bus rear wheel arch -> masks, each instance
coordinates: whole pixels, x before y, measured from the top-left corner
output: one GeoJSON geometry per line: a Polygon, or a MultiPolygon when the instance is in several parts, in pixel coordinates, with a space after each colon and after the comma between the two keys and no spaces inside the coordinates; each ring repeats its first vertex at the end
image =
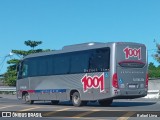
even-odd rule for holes
{"type": "Polygon", "coordinates": [[[22,97],[25,102],[25,103],[29,104],[33,104],[34,102],[34,100],[30,100],[30,96],[29,96],[28,92],[23,92],[22,95],[22,97]]]}
{"type": "MultiPolygon", "coordinates": [[[[71,100],[72,100],[72,102],[75,107],[79,107],[87,104],[87,101],[82,101],[80,95],[78,91],[73,92],[73,94],[71,94],[71,100]]],[[[71,93],[72,93],[72,92],[71,93]]]]}

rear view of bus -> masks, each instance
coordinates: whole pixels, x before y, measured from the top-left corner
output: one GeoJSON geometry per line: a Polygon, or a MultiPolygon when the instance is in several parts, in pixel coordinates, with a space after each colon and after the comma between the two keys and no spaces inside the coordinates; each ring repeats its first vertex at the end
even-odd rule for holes
{"type": "Polygon", "coordinates": [[[136,43],[129,43],[125,42],[127,43],[115,43],[114,46],[115,47],[114,58],[115,63],[114,70],[112,77],[112,87],[113,85],[112,92],[113,96],[115,96],[115,98],[124,98],[128,99],[135,98],[143,97],[147,95],[148,86],[148,82],[147,65],[148,67],[147,60],[147,53],[145,45],[136,43]]]}

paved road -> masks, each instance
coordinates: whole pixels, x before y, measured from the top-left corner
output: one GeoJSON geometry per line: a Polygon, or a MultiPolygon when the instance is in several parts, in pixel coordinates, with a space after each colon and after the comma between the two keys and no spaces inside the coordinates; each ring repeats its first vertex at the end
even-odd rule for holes
{"type": "MultiPolygon", "coordinates": [[[[156,99],[151,100],[144,99],[124,100],[114,100],[113,104],[111,106],[107,107],[102,107],[97,103],[90,103],[86,106],[80,107],[75,107],[69,102],[62,102],[61,101],[59,105],[51,105],[50,101],[44,101],[36,102],[35,104],[31,105],[23,103],[23,102],[16,99],[16,96],[12,95],[0,95],[0,111],[2,112],[6,111],[11,112],[16,118],[3,118],[3,120],[15,119],[16,120],[21,119],[23,118],[18,118],[16,116],[16,112],[21,113],[18,115],[31,115],[33,114],[28,114],[31,113],[37,113],[37,117],[38,116],[42,115],[42,118],[30,118],[32,120],[44,120],[48,119],[48,120],[52,119],[59,120],[75,120],[75,119],[79,120],[83,119],[92,120],[113,120],[111,119],[118,120],[135,120],[138,118],[136,117],[131,117],[134,116],[144,116],[140,119],[146,120],[150,120],[153,119],[153,120],[157,119],[158,120],[158,118],[154,118],[153,115],[158,115],[159,117],[160,105],[160,101],[156,99]],[[146,119],[145,115],[152,115],[152,118],[147,117],[146,119]],[[59,116],[55,118],[51,117],[43,117],[46,116],[59,116]],[[60,116],[64,116],[65,117],[58,117],[60,116]],[[150,111],[154,111],[155,112],[150,112],[150,111]],[[67,119],[65,116],[68,116],[67,119]],[[143,112],[141,111],[145,111],[145,113],[143,112]],[[30,112],[28,113],[27,113],[25,112],[30,112]]],[[[24,118],[22,119],[24,120],[29,118],[24,118]]]]}

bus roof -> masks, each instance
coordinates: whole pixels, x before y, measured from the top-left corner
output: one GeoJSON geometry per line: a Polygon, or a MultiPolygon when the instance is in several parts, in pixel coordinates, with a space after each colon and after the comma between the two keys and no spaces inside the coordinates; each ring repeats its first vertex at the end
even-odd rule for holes
{"type": "Polygon", "coordinates": [[[34,57],[43,56],[57,54],[72,52],[76,51],[80,51],[92,49],[107,47],[112,46],[114,43],[118,45],[126,44],[130,44],[134,45],[133,44],[141,46],[144,46],[144,44],[131,42],[109,42],[105,43],[99,42],[88,42],[90,43],[86,43],[71,45],[65,46],[61,49],[63,50],[57,50],[46,52],[35,53],[25,56],[24,59],[34,57]]]}

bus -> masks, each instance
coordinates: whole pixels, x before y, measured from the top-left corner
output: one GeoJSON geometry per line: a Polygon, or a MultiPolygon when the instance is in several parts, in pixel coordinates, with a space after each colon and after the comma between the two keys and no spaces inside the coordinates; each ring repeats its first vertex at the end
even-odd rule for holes
{"type": "Polygon", "coordinates": [[[91,43],[85,43],[73,45],[65,46],[60,50],[38,53],[31,54],[23,58],[23,59],[18,66],[18,78],[16,84],[17,94],[17,98],[24,101],[29,104],[32,104],[36,101],[51,101],[52,104],[57,104],[61,101],[72,101],[73,105],[78,107],[79,106],[86,105],[88,101],[98,101],[100,105],[105,106],[111,105],[114,99],[131,99],[143,97],[147,95],[148,87],[148,75],[147,68],[148,70],[147,53],[146,47],[144,44],[128,42],[116,42],[102,43],[95,42],[91,43]]]}

